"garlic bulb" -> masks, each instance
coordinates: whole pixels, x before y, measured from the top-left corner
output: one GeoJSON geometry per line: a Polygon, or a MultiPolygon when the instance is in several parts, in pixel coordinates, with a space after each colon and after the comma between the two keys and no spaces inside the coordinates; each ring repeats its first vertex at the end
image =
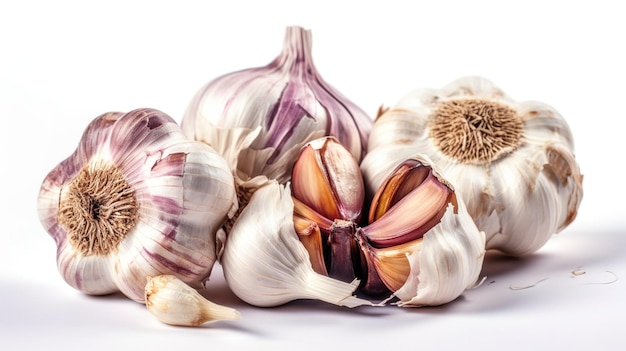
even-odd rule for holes
{"type": "Polygon", "coordinates": [[[145,303],[148,311],[160,321],[167,324],[182,326],[198,326],[210,322],[221,320],[237,320],[241,318],[240,314],[237,310],[211,302],[205,298],[196,290],[189,286],[179,279],[171,275],[161,275],[154,277],[149,277],[145,289],[145,303]]]}
{"type": "Polygon", "coordinates": [[[229,163],[239,181],[244,182],[258,176],[263,176],[283,183],[288,180],[297,154],[304,143],[325,135],[335,136],[347,147],[356,160],[361,160],[367,148],[367,140],[373,121],[364,111],[323,80],[313,64],[311,32],[300,27],[287,27],[282,53],[266,66],[242,70],[218,77],[201,88],[190,103],[181,123],[184,133],[191,138],[204,141],[214,147],[229,163]]]}
{"type": "Polygon", "coordinates": [[[525,255],[540,249],[552,235],[564,229],[575,219],[582,196],[582,177],[574,155],[574,143],[571,131],[564,118],[553,108],[543,103],[534,101],[516,102],[488,80],[478,77],[466,77],[453,82],[439,90],[427,89],[413,91],[377,118],[370,137],[369,151],[361,166],[369,193],[373,192],[397,164],[408,154],[419,152],[429,156],[466,202],[468,210],[480,229],[486,232],[487,249],[496,249],[512,255],[525,255]]]}
{"type": "Polygon", "coordinates": [[[303,299],[314,299],[341,306],[354,307],[361,305],[370,305],[368,301],[353,296],[354,292],[359,284],[357,280],[346,283],[318,274],[313,270],[307,251],[299,240],[294,228],[293,215],[293,205],[290,188],[272,180],[254,192],[249,203],[243,210],[231,230],[222,255],[221,262],[224,274],[229,287],[236,295],[244,301],[255,306],[266,307],[278,306],[294,300],[303,299]]]}
{"type": "Polygon", "coordinates": [[[112,112],[100,115],[88,125],[74,153],[55,167],[45,178],[41,186],[38,199],[38,210],[41,223],[56,242],[58,270],[68,284],[84,293],[98,295],[119,291],[135,301],[143,302],[146,277],[171,273],[187,283],[200,283],[207,279],[216,259],[215,238],[216,232],[236,205],[236,197],[233,179],[225,160],[206,144],[187,139],[173,119],[160,111],[151,109],[138,109],[127,113],[112,112]]]}
{"type": "Polygon", "coordinates": [[[399,305],[407,306],[443,304],[454,299],[477,282],[484,256],[484,233],[480,232],[467,212],[462,199],[456,197],[453,188],[438,172],[426,156],[415,155],[405,160],[383,181],[370,203],[364,203],[364,187],[358,165],[335,139],[327,137],[310,142],[302,151],[294,167],[292,180],[294,209],[294,222],[298,236],[306,249],[316,272],[346,282],[358,279],[362,282],[356,292],[371,299],[393,295],[399,298],[399,305]],[[360,219],[362,207],[370,207],[367,220],[360,219]]]}

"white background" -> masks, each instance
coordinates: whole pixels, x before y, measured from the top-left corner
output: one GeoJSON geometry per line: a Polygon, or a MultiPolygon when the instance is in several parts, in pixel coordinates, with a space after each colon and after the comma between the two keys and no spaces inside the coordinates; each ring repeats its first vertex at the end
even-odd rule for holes
{"type": "Polygon", "coordinates": [[[2,141],[0,264],[0,348],[4,350],[35,349],[106,350],[135,347],[143,349],[256,349],[270,345],[275,349],[320,349],[329,345],[374,349],[477,349],[490,350],[547,349],[619,349],[625,345],[624,325],[626,288],[626,227],[623,176],[626,64],[624,11],[611,1],[473,1],[352,2],[326,1],[197,1],[24,1],[4,1],[0,6],[0,110],[2,141]],[[576,140],[576,156],[584,175],[584,196],[577,220],[533,256],[517,260],[489,254],[485,268],[486,283],[447,305],[435,308],[360,308],[351,310],[311,301],[300,301],[269,310],[247,306],[230,293],[217,266],[206,294],[216,301],[239,309],[244,319],[236,322],[219,322],[200,328],[177,328],[158,323],[141,305],[119,296],[86,297],[65,284],[56,270],[54,241],[43,231],[36,214],[36,197],[44,175],[74,150],[85,126],[100,113],[147,107],[158,108],[178,120],[198,87],[219,75],[236,70],[266,65],[280,53],[285,27],[296,24],[312,30],[314,62],[324,79],[373,116],[380,104],[391,105],[414,88],[438,88],[465,74],[487,76],[516,100],[539,100],[553,105],[569,122],[576,140]],[[510,285],[529,285],[547,279],[525,290],[511,290],[510,285]],[[573,276],[575,270],[585,271],[585,275],[573,276]]]}

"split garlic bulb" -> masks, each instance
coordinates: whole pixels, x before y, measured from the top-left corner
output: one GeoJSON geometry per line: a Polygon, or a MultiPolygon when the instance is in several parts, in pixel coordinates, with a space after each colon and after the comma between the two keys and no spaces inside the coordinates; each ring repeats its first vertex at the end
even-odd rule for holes
{"type": "Polygon", "coordinates": [[[374,191],[395,166],[408,154],[419,152],[428,155],[457,190],[466,203],[468,210],[481,230],[486,231],[487,249],[496,249],[511,255],[525,255],[540,249],[552,235],[564,229],[575,219],[582,196],[582,177],[574,155],[574,140],[570,129],[564,118],[552,107],[544,103],[534,101],[516,102],[490,81],[479,77],[466,77],[453,82],[441,89],[414,90],[377,118],[370,137],[369,151],[361,166],[369,192],[374,191]]]}
{"type": "Polygon", "coordinates": [[[359,282],[355,281],[346,283],[316,273],[313,269],[307,252],[299,240],[294,228],[293,215],[293,206],[290,187],[271,180],[252,194],[249,204],[245,207],[231,229],[222,254],[221,262],[225,278],[230,289],[242,300],[252,305],[263,307],[274,307],[297,299],[314,299],[337,305],[351,307],[371,304],[367,301],[353,296],[359,282]]]}
{"type": "Polygon", "coordinates": [[[466,209],[462,199],[456,197],[454,189],[440,174],[427,157],[416,154],[400,163],[383,182],[369,203],[363,203],[365,193],[359,166],[335,139],[326,137],[311,142],[304,148],[294,167],[292,179],[295,227],[299,238],[307,250],[313,266],[318,273],[346,282],[356,279],[361,281],[357,293],[372,298],[388,297],[392,294],[399,298],[398,304],[405,306],[438,305],[451,301],[476,284],[484,257],[484,233],[479,231],[466,209]],[[369,208],[368,218],[361,218],[362,208],[369,208]]]}
{"type": "MultiPolygon", "coordinates": [[[[184,133],[191,138],[204,141],[214,147],[229,163],[239,181],[245,182],[259,175],[285,183],[289,178],[294,161],[300,149],[306,142],[325,135],[335,136],[348,148],[355,159],[360,161],[367,150],[367,140],[373,121],[364,111],[323,80],[313,63],[311,31],[293,25],[286,29],[283,49],[280,55],[266,66],[241,70],[218,77],[201,88],[191,102],[181,122],[184,133]]],[[[256,188],[260,184],[243,184],[244,188],[256,188]]]]}
{"type": "Polygon", "coordinates": [[[224,159],[206,144],[187,139],[173,119],[160,111],[152,109],[138,109],[127,113],[112,112],[100,115],[88,125],[74,153],[54,168],[44,179],[38,198],[38,210],[41,223],[57,244],[57,262],[60,273],[69,285],[87,294],[101,295],[119,291],[137,302],[144,302],[144,288],[148,277],[166,274],[174,275],[187,283],[199,284],[208,278],[216,258],[216,233],[236,204],[236,195],[232,175],[224,159]]]}

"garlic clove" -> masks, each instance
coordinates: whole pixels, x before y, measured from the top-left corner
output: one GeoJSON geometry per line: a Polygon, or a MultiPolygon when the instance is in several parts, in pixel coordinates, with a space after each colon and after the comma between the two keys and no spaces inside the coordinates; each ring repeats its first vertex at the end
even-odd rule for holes
{"type": "Polygon", "coordinates": [[[409,159],[399,165],[387,180],[382,184],[374,198],[371,209],[370,224],[361,230],[372,245],[378,247],[387,247],[397,245],[420,238],[435,225],[439,222],[444,213],[448,203],[453,202],[453,190],[432,172],[431,168],[415,159],[409,159]]]}
{"type": "Polygon", "coordinates": [[[358,241],[363,255],[363,260],[366,262],[367,276],[363,283],[361,291],[367,295],[372,296],[381,296],[398,290],[405,284],[411,272],[411,267],[408,258],[412,254],[421,250],[423,239],[417,239],[394,246],[383,248],[375,248],[360,236],[358,241]]]}
{"type": "Polygon", "coordinates": [[[45,230],[54,238],[57,245],[57,262],[59,271],[68,284],[84,293],[97,295],[120,291],[137,302],[143,302],[146,277],[172,273],[189,284],[200,284],[207,279],[216,259],[216,233],[236,203],[234,182],[225,160],[206,144],[187,139],[173,119],[160,111],[152,109],[138,109],[125,113],[107,113],[96,118],[87,126],[75,152],[51,171],[43,181],[38,198],[39,215],[45,230]]]}
{"type": "MultiPolygon", "coordinates": [[[[364,180],[364,184],[366,197],[366,202],[372,202],[374,197],[378,190],[392,172],[400,163],[413,157],[418,153],[415,149],[404,144],[391,144],[384,147],[375,148],[370,151],[363,160],[360,165],[361,173],[364,180]]],[[[437,160],[430,158],[435,162],[437,160]]]]}
{"type": "Polygon", "coordinates": [[[233,293],[249,304],[265,307],[276,306],[300,299],[314,299],[341,306],[354,307],[362,305],[371,305],[369,301],[352,296],[359,284],[358,280],[348,283],[318,274],[313,270],[308,252],[300,241],[294,227],[293,211],[294,207],[289,186],[283,186],[271,180],[268,184],[255,191],[248,204],[232,227],[222,255],[222,266],[226,280],[233,293]]]}
{"type": "Polygon", "coordinates": [[[294,215],[294,227],[300,241],[303,244],[309,255],[313,270],[317,273],[328,276],[328,272],[324,261],[323,252],[322,235],[319,226],[314,222],[300,216],[294,215]]]}
{"type": "Polygon", "coordinates": [[[361,164],[368,195],[372,193],[381,182],[409,152],[424,153],[434,162],[464,200],[468,210],[480,229],[486,233],[488,249],[495,249],[511,255],[527,255],[541,248],[552,235],[564,229],[575,219],[582,197],[582,175],[574,157],[573,135],[564,118],[553,108],[544,103],[533,101],[517,102],[488,80],[478,77],[467,77],[455,81],[441,89],[419,89],[408,94],[392,108],[384,112],[376,121],[369,139],[369,152],[361,164]]]}
{"type": "Polygon", "coordinates": [[[372,201],[373,206],[371,206],[368,220],[370,223],[376,221],[381,217],[393,206],[406,195],[414,190],[423,183],[430,173],[429,167],[420,167],[420,163],[414,160],[409,159],[398,166],[398,167],[386,181],[384,185],[379,186],[377,191],[372,201]]]}
{"type": "Polygon", "coordinates": [[[148,278],[145,288],[145,301],[147,310],[160,321],[167,324],[179,326],[198,326],[210,322],[222,320],[237,320],[241,318],[240,314],[237,310],[211,302],[205,298],[196,290],[174,276],[170,275],[161,275],[148,278]]]}
{"type": "Polygon", "coordinates": [[[328,219],[340,219],[352,221],[359,221],[362,209],[364,196],[364,189],[358,164],[353,159],[346,148],[340,144],[338,140],[332,137],[323,137],[315,140],[304,146],[301,153],[296,161],[292,172],[293,186],[293,196],[316,212],[328,219]]]}

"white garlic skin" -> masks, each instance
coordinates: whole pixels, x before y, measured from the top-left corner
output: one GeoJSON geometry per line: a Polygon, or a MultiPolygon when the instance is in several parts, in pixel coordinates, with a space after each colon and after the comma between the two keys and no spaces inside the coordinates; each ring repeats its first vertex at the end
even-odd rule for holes
{"type": "Polygon", "coordinates": [[[240,312],[235,309],[224,306],[211,302],[204,297],[196,290],[174,276],[170,275],[163,275],[149,278],[145,287],[145,302],[147,310],[160,321],[167,324],[179,326],[199,326],[209,322],[224,320],[237,320],[241,318],[240,312]]]}
{"type": "Polygon", "coordinates": [[[428,155],[464,200],[479,229],[486,232],[487,249],[495,249],[511,255],[520,256],[527,255],[539,249],[555,234],[567,227],[575,219],[582,197],[582,176],[575,159],[573,135],[565,119],[552,106],[536,101],[516,102],[491,82],[481,77],[466,77],[453,82],[441,89],[419,89],[409,93],[392,108],[382,114],[375,123],[369,141],[369,151],[361,166],[369,193],[376,188],[396,163],[412,152],[418,152],[428,155]],[[441,151],[430,136],[429,123],[434,110],[445,100],[475,98],[493,101],[513,109],[522,120],[522,134],[519,146],[506,151],[505,155],[492,162],[463,163],[451,157],[441,151]]]}
{"type": "Polygon", "coordinates": [[[173,119],[160,111],[149,109],[139,109],[126,113],[106,113],[93,120],[87,127],[75,152],[51,171],[43,181],[38,198],[38,210],[41,223],[57,244],[57,265],[62,276],[69,285],[86,294],[100,295],[120,291],[132,300],[143,303],[146,278],[163,274],[171,274],[190,284],[200,284],[207,279],[216,260],[215,235],[236,203],[236,197],[233,179],[225,160],[205,144],[187,139],[173,119]],[[121,171],[126,182],[132,187],[137,204],[137,221],[119,244],[106,253],[87,254],[76,247],[67,228],[59,222],[59,205],[67,196],[72,182],[85,166],[96,168],[111,164],[121,171]]]}
{"type": "Polygon", "coordinates": [[[411,268],[411,272],[404,286],[394,293],[399,299],[398,305],[405,307],[436,306],[448,303],[462,295],[465,290],[475,287],[479,282],[485,255],[485,233],[479,230],[467,210],[462,198],[457,196],[456,201],[456,207],[450,204],[440,222],[424,235],[421,250],[412,254],[408,257],[411,268]]]}
{"type": "Polygon", "coordinates": [[[242,300],[252,305],[263,307],[279,306],[295,300],[304,299],[321,300],[332,304],[349,307],[372,304],[368,301],[353,296],[359,282],[346,283],[318,274],[313,270],[307,251],[299,240],[294,228],[293,217],[293,203],[289,186],[283,186],[274,181],[270,181],[255,192],[246,208],[242,211],[229,234],[221,260],[223,271],[229,287],[242,300]]]}
{"type": "Polygon", "coordinates": [[[287,27],[282,53],[267,66],[246,69],[221,76],[209,82],[197,92],[187,109],[181,123],[184,132],[191,138],[204,141],[211,145],[230,162],[231,166],[244,180],[262,175],[283,183],[288,180],[293,163],[302,145],[311,140],[326,135],[335,136],[348,148],[355,159],[360,161],[367,150],[367,141],[373,121],[364,111],[323,80],[313,64],[311,49],[311,32],[300,27],[287,27]]]}

